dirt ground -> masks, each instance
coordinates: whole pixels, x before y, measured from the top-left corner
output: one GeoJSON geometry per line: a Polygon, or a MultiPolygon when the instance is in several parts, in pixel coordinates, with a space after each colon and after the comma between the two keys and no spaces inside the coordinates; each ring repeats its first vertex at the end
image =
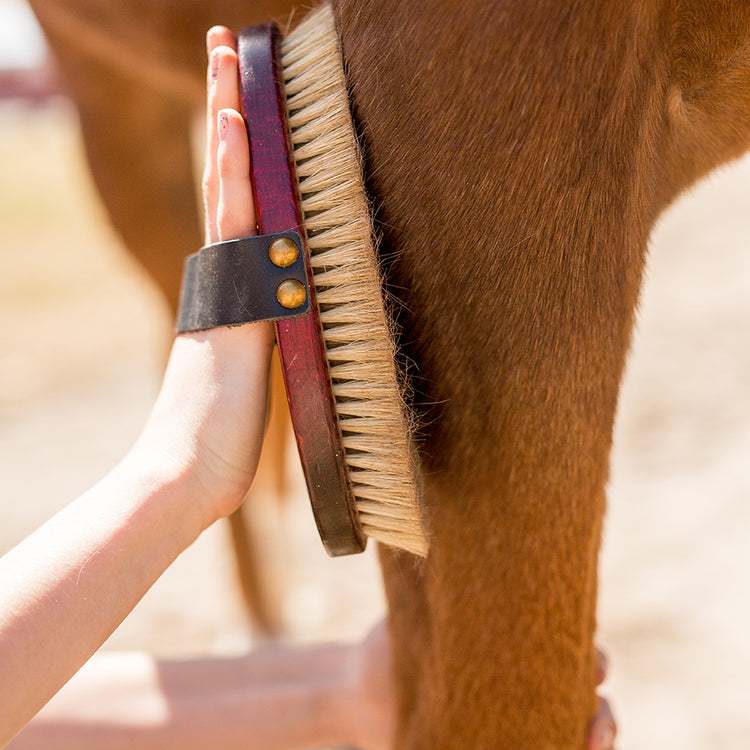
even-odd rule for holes
{"type": "MultiPolygon", "coordinates": [[[[656,231],[636,341],[621,402],[601,571],[600,637],[613,663],[605,692],[613,698],[621,729],[620,749],[745,750],[750,746],[750,588],[750,350],[746,345],[750,322],[750,160],[712,177],[672,210],[656,231]]],[[[136,436],[155,394],[171,327],[157,293],[129,259],[108,227],[83,167],[74,117],[63,100],[39,109],[0,103],[0,554],[104,474],[122,456],[136,436]]],[[[109,641],[106,647],[148,649],[164,656],[233,652],[249,645],[246,624],[235,591],[224,529],[212,529],[180,558],[109,641]]],[[[276,571],[288,584],[283,610],[292,639],[357,637],[383,612],[382,594],[373,554],[331,561],[321,550],[304,497],[297,492],[284,512],[286,535],[275,551],[276,571]]]]}

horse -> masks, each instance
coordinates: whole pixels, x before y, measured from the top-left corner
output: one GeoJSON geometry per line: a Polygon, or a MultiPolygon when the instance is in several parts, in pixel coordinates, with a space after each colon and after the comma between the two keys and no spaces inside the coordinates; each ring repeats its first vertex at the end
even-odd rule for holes
{"type": "MultiPolygon", "coordinates": [[[[380,554],[389,608],[399,712],[396,746],[400,750],[470,747],[479,750],[501,747],[580,748],[596,700],[594,688],[597,569],[613,423],[643,275],[648,237],[658,217],[689,185],[750,147],[750,6],[737,0],[642,0],[638,2],[526,0],[422,0],[334,0],[335,7],[390,293],[396,298],[401,347],[411,366],[425,483],[423,502],[432,548],[425,561],[384,547],[380,554]]],[[[190,163],[190,121],[202,94],[202,32],[215,22],[235,27],[275,18],[292,25],[293,4],[287,1],[186,3],[170,0],[105,3],[92,0],[32,0],[76,100],[95,180],[125,240],[175,303],[182,257],[200,239],[190,163]]]]}

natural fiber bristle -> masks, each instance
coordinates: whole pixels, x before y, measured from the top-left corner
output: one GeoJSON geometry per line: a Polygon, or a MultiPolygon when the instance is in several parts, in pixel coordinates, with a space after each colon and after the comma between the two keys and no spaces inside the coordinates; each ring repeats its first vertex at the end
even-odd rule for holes
{"type": "Polygon", "coordinates": [[[381,280],[373,239],[371,216],[364,189],[360,153],[351,118],[337,31],[331,7],[323,4],[283,41],[281,59],[294,155],[317,298],[348,474],[364,533],[387,544],[424,556],[427,552],[427,540],[419,509],[418,467],[396,365],[391,323],[383,305],[381,280]]]}

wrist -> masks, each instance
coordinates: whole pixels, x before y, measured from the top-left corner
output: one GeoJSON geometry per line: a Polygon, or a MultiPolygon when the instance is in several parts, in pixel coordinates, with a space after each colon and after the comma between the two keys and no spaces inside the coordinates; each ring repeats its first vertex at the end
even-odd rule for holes
{"type": "Polygon", "coordinates": [[[215,520],[208,504],[204,502],[191,462],[141,438],[114,471],[123,486],[133,487],[142,504],[152,506],[169,519],[174,519],[169,526],[171,535],[179,537],[182,548],[187,547],[215,520]]]}
{"type": "Polygon", "coordinates": [[[263,438],[267,402],[269,365],[273,342],[273,328],[249,325],[178,336],[174,344],[159,396],[137,446],[138,451],[151,453],[179,473],[193,501],[202,507],[206,526],[231,513],[240,505],[254,478],[263,438]]]}

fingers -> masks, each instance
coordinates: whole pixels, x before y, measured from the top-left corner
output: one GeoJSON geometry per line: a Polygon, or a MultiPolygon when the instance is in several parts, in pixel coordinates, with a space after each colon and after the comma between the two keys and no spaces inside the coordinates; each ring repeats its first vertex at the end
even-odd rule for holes
{"type": "Polygon", "coordinates": [[[203,188],[206,234],[206,245],[215,242],[219,239],[217,220],[220,187],[219,183],[218,162],[219,136],[217,129],[217,118],[220,111],[228,108],[240,110],[238,71],[234,37],[229,30],[222,27],[215,27],[207,34],[207,46],[209,54],[207,85],[206,153],[203,180],[203,188]]]}
{"type": "Polygon", "coordinates": [[[606,654],[601,650],[597,648],[597,658],[596,685],[600,685],[606,678],[608,666],[608,660],[606,654]]]}
{"type": "Polygon", "coordinates": [[[217,130],[220,142],[218,152],[219,196],[217,211],[217,228],[219,240],[224,240],[255,235],[255,216],[250,176],[249,149],[244,121],[237,111],[230,109],[224,109],[219,112],[217,130]]]}
{"type": "Polygon", "coordinates": [[[616,733],[616,725],[608,703],[605,699],[599,698],[599,708],[589,728],[588,741],[587,746],[588,750],[613,750],[616,733]]]}
{"type": "MultiPolygon", "coordinates": [[[[599,698],[598,710],[590,725],[587,744],[588,750],[613,750],[616,733],[616,725],[608,703],[604,698],[599,698]]],[[[603,650],[597,649],[596,685],[599,685],[607,678],[608,660],[603,650]]]]}
{"type": "Polygon", "coordinates": [[[235,49],[236,45],[234,35],[228,28],[221,26],[215,26],[208,30],[206,37],[207,53],[208,57],[215,48],[221,46],[226,46],[235,49]]]}

